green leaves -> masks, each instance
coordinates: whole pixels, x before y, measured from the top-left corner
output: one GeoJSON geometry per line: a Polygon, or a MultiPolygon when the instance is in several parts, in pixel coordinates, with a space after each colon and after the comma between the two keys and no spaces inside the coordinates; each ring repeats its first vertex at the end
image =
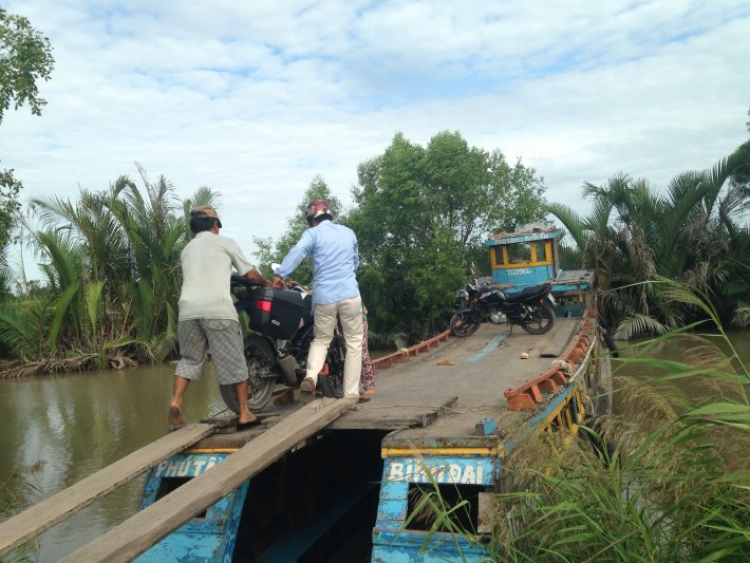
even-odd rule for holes
{"type": "Polygon", "coordinates": [[[371,325],[374,331],[395,331],[407,334],[411,341],[443,329],[454,306],[455,291],[466,283],[469,266],[475,262],[487,273],[489,262],[487,249],[482,245],[488,236],[499,230],[513,230],[519,223],[543,219],[543,185],[533,169],[526,168],[519,162],[510,167],[500,151],[490,153],[469,145],[458,132],[445,131],[435,135],[425,148],[413,143],[398,133],[384,153],[359,165],[359,185],[352,190],[357,206],[346,219],[357,234],[363,263],[359,277],[362,291],[371,313],[371,325]]]}
{"type": "Polygon", "coordinates": [[[29,103],[32,114],[41,115],[41,109],[47,102],[38,95],[38,81],[49,79],[54,63],[49,40],[31,26],[27,18],[11,14],[0,7],[0,123],[12,102],[17,110],[22,104],[29,103]]]}

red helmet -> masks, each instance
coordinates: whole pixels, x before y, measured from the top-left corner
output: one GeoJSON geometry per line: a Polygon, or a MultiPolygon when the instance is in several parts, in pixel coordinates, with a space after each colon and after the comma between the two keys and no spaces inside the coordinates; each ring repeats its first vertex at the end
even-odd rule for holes
{"type": "Polygon", "coordinates": [[[325,200],[319,199],[320,200],[315,200],[309,203],[306,210],[305,217],[309,225],[312,225],[312,221],[316,219],[326,218],[331,219],[333,218],[328,204],[325,200]]]}

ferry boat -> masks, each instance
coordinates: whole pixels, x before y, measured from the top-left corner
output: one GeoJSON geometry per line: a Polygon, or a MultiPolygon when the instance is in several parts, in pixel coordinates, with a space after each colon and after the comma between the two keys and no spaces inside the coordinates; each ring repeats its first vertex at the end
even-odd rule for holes
{"type": "MultiPolygon", "coordinates": [[[[483,325],[477,333],[466,339],[450,338],[448,332],[375,361],[377,391],[374,400],[348,412],[320,432],[294,447],[277,461],[141,555],[136,561],[366,561],[381,562],[486,561],[490,556],[490,537],[496,512],[495,495],[502,490],[510,451],[531,433],[562,432],[572,440],[592,407],[600,412],[609,408],[609,371],[596,318],[592,271],[564,271],[559,264],[558,244],[563,230],[533,225],[513,233],[500,233],[486,241],[492,264],[492,282],[508,292],[551,281],[557,304],[555,327],[545,336],[499,333],[492,324],[483,325]],[[455,509],[456,527],[472,532],[467,536],[424,517],[429,497],[455,509]]],[[[251,447],[254,439],[300,405],[281,394],[276,404],[262,414],[264,427],[234,433],[231,425],[153,467],[147,478],[141,507],[146,508],[191,479],[211,469],[240,448],[251,447]]]]}

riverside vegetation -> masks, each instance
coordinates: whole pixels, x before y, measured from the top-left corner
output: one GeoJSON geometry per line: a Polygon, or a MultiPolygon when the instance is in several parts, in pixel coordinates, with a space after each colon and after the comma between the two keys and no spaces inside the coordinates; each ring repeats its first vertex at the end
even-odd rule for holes
{"type": "MultiPolygon", "coordinates": [[[[482,242],[492,233],[512,230],[529,221],[542,220],[550,210],[565,226],[573,239],[562,251],[563,268],[591,268],[596,270],[600,294],[600,320],[605,327],[622,337],[659,333],[706,318],[703,313],[665,299],[658,284],[634,283],[662,277],[686,283],[711,295],[722,322],[744,327],[750,317],[750,230],[745,222],[750,201],[750,144],[744,145],[709,171],[679,174],[663,196],[643,182],[619,174],[604,186],[584,185],[584,194],[594,199],[594,213],[584,220],[566,207],[545,202],[543,182],[532,168],[508,164],[500,151],[488,152],[469,146],[459,133],[440,132],[424,148],[397,135],[383,154],[360,165],[353,209],[345,210],[321,177],[315,177],[279,240],[256,239],[258,261],[270,277],[269,264],[285,254],[304,228],[301,210],[309,199],[328,199],[338,220],[358,232],[362,263],[358,275],[363,296],[368,305],[374,344],[402,346],[444,330],[453,308],[455,289],[465,284],[470,264],[488,274],[490,261],[482,242]]],[[[219,194],[204,186],[182,201],[165,177],[152,182],[140,167],[141,186],[124,175],[103,191],[81,189],[77,202],[55,197],[32,199],[25,215],[15,214],[14,237],[35,250],[45,279],[36,283],[19,280],[13,293],[7,267],[0,304],[0,357],[8,358],[0,377],[90,368],[125,367],[135,362],[160,362],[175,356],[177,300],[180,286],[179,253],[190,238],[186,215],[191,205],[219,204],[219,194]]],[[[299,269],[299,282],[310,283],[310,270],[299,269]]]]}

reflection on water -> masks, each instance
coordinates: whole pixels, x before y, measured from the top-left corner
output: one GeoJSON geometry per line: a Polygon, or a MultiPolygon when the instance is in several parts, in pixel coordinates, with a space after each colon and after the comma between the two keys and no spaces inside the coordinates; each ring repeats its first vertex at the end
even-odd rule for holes
{"type": "MultiPolygon", "coordinates": [[[[31,505],[69,486],[167,433],[167,406],[171,394],[173,367],[164,365],[117,372],[108,371],[37,377],[18,380],[0,380],[0,412],[2,419],[0,438],[0,482],[13,472],[43,460],[44,469],[32,482],[39,490],[29,490],[25,499],[31,505]]],[[[40,536],[40,562],[55,561],[95,538],[134,513],[138,508],[145,475],[98,501],[40,536]]],[[[191,423],[226,410],[211,372],[202,380],[191,384],[185,396],[184,405],[187,418],[191,423]]]]}
{"type": "MultiPolygon", "coordinates": [[[[649,341],[645,339],[636,343],[640,345],[628,350],[628,344],[618,343],[624,360],[629,356],[650,357],[694,364],[691,358],[697,352],[697,348],[707,343],[717,347],[727,356],[732,353],[726,341],[714,335],[705,336],[704,343],[692,337],[666,339],[645,355],[639,346],[649,341]]],[[[660,388],[674,387],[676,392],[674,398],[690,399],[684,404],[694,404],[709,396],[716,397],[719,392],[715,380],[698,375],[691,377],[682,378],[659,383],[660,388]]],[[[641,364],[629,364],[625,362],[615,367],[614,376],[636,377],[644,382],[656,377],[667,375],[664,369],[658,369],[652,366],[641,364]]],[[[732,346],[745,366],[750,369],[750,331],[733,330],[727,333],[732,346]]],[[[618,393],[614,394],[615,409],[622,414],[618,409],[618,393]]],[[[735,373],[741,373],[741,366],[734,364],[735,373]]]]}

